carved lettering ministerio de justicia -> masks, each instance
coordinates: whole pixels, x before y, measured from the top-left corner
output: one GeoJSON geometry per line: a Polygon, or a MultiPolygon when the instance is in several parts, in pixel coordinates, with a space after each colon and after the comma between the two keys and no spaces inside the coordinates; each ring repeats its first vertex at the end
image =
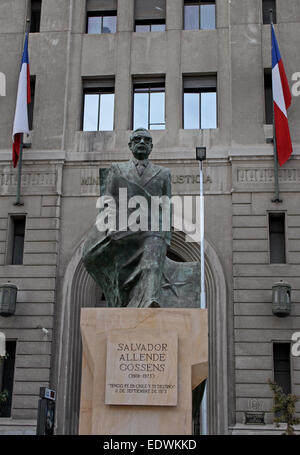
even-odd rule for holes
{"type": "MultiPolygon", "coordinates": [[[[172,184],[200,184],[200,177],[199,175],[195,175],[189,174],[191,175],[175,175],[171,176],[172,184]]],[[[81,179],[81,186],[99,186],[99,177],[98,177],[91,175],[89,176],[82,176],[81,179]]],[[[212,179],[208,174],[204,179],[204,184],[208,184],[212,183],[212,179]]]]}

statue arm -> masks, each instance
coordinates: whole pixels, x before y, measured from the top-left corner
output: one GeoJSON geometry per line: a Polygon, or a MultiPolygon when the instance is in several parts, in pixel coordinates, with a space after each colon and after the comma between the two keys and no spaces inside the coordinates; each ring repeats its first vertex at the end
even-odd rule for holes
{"type": "Polygon", "coordinates": [[[104,178],[101,187],[101,195],[104,195],[113,196],[114,192],[114,184],[116,171],[116,167],[113,163],[111,165],[104,176],[104,178]]]}

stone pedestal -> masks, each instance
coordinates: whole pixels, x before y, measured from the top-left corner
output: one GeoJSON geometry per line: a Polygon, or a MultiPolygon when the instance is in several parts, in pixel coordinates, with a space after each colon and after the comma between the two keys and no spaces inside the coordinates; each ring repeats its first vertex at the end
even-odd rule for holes
{"type": "Polygon", "coordinates": [[[93,435],[190,435],[192,431],[192,390],[206,378],[208,373],[208,337],[207,310],[193,309],[175,309],[95,308],[88,308],[81,311],[81,329],[83,349],[80,419],[79,433],[93,435]]]}

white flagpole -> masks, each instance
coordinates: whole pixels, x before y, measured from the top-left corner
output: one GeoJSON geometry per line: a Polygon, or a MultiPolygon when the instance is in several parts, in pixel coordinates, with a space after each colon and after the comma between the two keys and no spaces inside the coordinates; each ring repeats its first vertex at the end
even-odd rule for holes
{"type": "MultiPolygon", "coordinates": [[[[204,248],[204,205],[203,182],[203,170],[202,161],[199,162],[200,172],[200,251],[201,273],[201,296],[200,305],[201,309],[206,309],[205,279],[205,271],[204,248]]],[[[205,384],[205,387],[201,404],[201,435],[207,435],[207,388],[205,384]]]]}
{"type": "MultiPolygon", "coordinates": [[[[203,162],[206,158],[206,148],[202,147],[196,149],[196,155],[199,162],[200,182],[200,252],[201,282],[200,305],[200,309],[206,309],[205,277],[205,258],[204,254],[205,246],[204,231],[205,233],[204,214],[204,198],[203,175],[203,162]]],[[[207,420],[207,387],[205,383],[205,386],[201,403],[200,414],[200,435],[208,435],[207,420]]]]}

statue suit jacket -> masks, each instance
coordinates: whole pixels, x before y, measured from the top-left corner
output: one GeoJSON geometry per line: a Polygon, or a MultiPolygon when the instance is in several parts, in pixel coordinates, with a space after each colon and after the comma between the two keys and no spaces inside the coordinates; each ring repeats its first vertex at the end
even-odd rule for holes
{"type": "MultiPolygon", "coordinates": [[[[150,209],[151,196],[168,196],[171,200],[171,175],[169,169],[164,167],[153,164],[149,161],[142,175],[140,176],[136,168],[134,159],[130,159],[128,162],[122,163],[113,163],[109,169],[100,169],[100,189],[101,195],[107,194],[118,200],[119,188],[126,187],[128,192],[128,199],[133,196],[138,195],[146,197],[148,200],[150,209]]],[[[170,244],[171,236],[171,232],[165,232],[164,235],[167,244],[170,244]]]]}

